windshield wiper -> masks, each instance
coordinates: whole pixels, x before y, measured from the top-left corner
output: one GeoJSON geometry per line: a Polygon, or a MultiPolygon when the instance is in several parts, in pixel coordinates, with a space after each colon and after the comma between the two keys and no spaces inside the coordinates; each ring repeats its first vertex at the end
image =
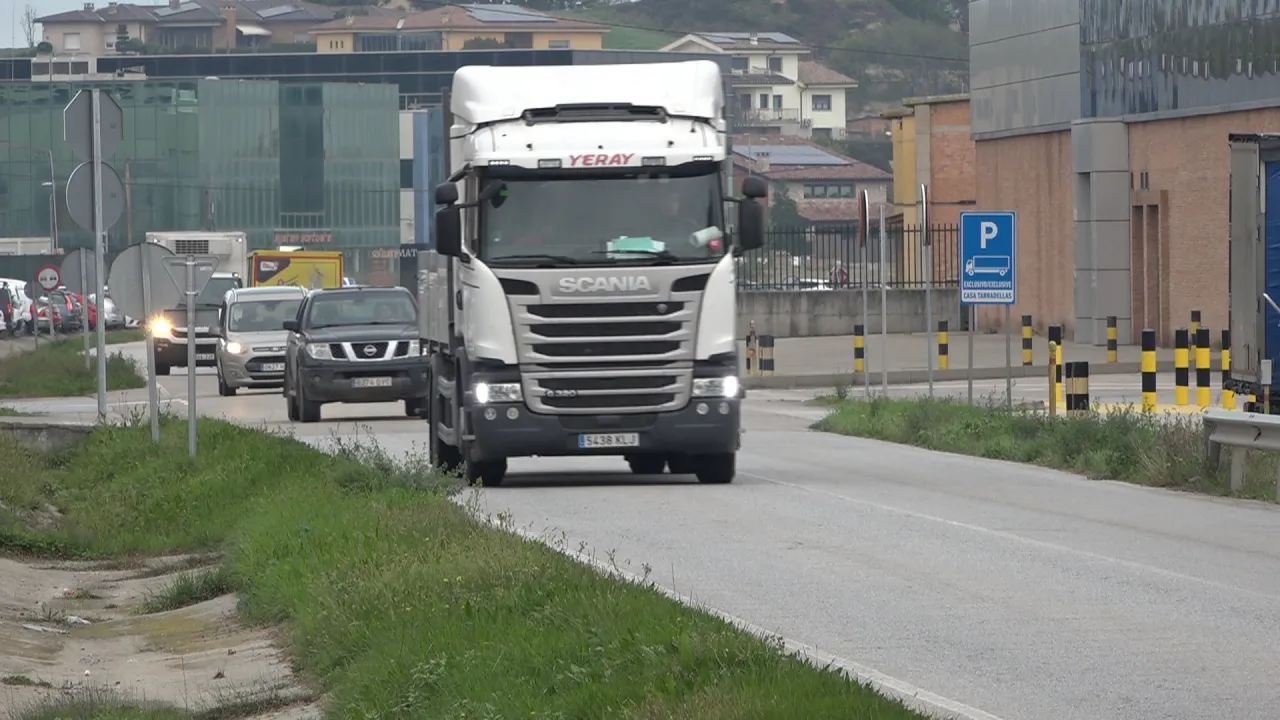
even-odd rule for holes
{"type": "Polygon", "coordinates": [[[666,250],[634,249],[622,249],[618,250],[598,250],[592,251],[592,254],[624,254],[645,255],[660,260],[673,262],[680,261],[680,257],[666,250]]]}
{"type": "Polygon", "coordinates": [[[578,260],[569,256],[563,255],[539,253],[532,254],[523,254],[505,255],[490,259],[489,264],[510,260],[538,260],[556,262],[566,264],[578,264],[578,260]]]}

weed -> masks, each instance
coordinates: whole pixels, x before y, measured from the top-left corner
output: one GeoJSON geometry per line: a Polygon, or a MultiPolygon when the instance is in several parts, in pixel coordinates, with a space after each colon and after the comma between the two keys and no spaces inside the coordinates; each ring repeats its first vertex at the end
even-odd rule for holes
{"type": "MultiPolygon", "coordinates": [[[[1193,417],[1144,413],[1128,409],[1105,413],[1092,412],[1078,417],[1052,417],[1036,411],[1006,410],[1003,395],[988,397],[972,406],[952,399],[878,399],[837,402],[832,413],[815,424],[814,429],[917,446],[935,450],[1039,465],[1078,473],[1091,478],[1120,480],[1139,484],[1217,494],[1228,494],[1229,484],[1225,469],[1209,467],[1204,449],[1203,430],[1193,417]]],[[[1274,497],[1276,459],[1259,453],[1250,457],[1244,496],[1258,499],[1274,497]]]]}
{"type": "MultiPolygon", "coordinates": [[[[83,555],[142,554],[219,548],[239,594],[239,610],[249,622],[283,623],[294,667],[323,685],[333,717],[683,718],[704,716],[917,719],[921,716],[832,671],[820,670],[780,652],[777,643],[754,637],[707,613],[672,602],[652,586],[608,578],[547,546],[486,525],[447,497],[458,485],[429,472],[421,460],[396,461],[368,445],[339,443],[331,456],[292,440],[210,419],[200,421],[202,455],[186,458],[184,423],[167,417],[160,444],[151,444],[146,427],[97,430],[61,467],[0,476],[0,502],[17,496],[63,509],[62,521],[52,530],[10,529],[28,538],[46,539],[83,555]]],[[[161,594],[168,604],[221,586],[193,576],[161,594]]]]}
{"type": "Polygon", "coordinates": [[[836,383],[834,389],[834,394],[836,399],[842,401],[848,398],[850,390],[851,381],[847,381],[843,376],[837,376],[836,383]]]}
{"type": "Polygon", "coordinates": [[[8,675],[10,676],[0,677],[0,684],[11,686],[51,688],[53,686],[47,681],[33,679],[25,675],[8,675]]]}
{"type": "Polygon", "coordinates": [[[139,608],[140,612],[144,614],[163,612],[193,605],[233,592],[235,588],[230,571],[225,566],[196,572],[182,572],[157,592],[149,593],[139,608]]]}
{"type": "MultiPolygon", "coordinates": [[[[70,338],[54,341],[42,342],[38,349],[13,354],[0,358],[0,397],[60,397],[89,395],[97,391],[96,367],[86,370],[81,339],[70,338]]],[[[145,387],[145,381],[132,360],[119,353],[110,353],[107,358],[107,390],[119,390],[145,387]]]]}
{"type": "Polygon", "coordinates": [[[27,707],[14,710],[10,715],[16,720],[190,720],[190,714],[173,707],[150,703],[135,703],[121,695],[104,689],[89,689],[70,694],[48,698],[31,704],[27,707]]]}

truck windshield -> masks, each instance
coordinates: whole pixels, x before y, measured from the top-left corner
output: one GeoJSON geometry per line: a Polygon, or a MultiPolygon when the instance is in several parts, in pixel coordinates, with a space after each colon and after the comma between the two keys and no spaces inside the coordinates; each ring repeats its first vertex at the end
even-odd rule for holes
{"type": "Polygon", "coordinates": [[[242,301],[233,304],[229,309],[228,330],[236,332],[262,332],[283,330],[283,322],[295,318],[301,301],[300,299],[242,301]]]}
{"type": "Polygon", "coordinates": [[[705,261],[723,256],[726,244],[720,234],[723,214],[721,179],[715,163],[700,163],[700,172],[643,168],[630,172],[588,177],[567,172],[545,171],[502,172],[505,196],[499,208],[487,203],[482,204],[480,259],[493,264],[513,264],[535,260],[571,263],[602,263],[662,260],[679,261],[705,261]]]}
{"type": "Polygon", "coordinates": [[[196,299],[197,304],[208,306],[220,306],[227,291],[242,287],[242,281],[237,277],[213,277],[208,282],[196,299]]]}

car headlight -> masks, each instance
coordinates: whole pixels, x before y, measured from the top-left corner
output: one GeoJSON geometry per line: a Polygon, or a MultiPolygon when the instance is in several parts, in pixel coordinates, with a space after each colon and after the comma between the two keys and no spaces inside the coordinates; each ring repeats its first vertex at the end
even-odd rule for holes
{"type": "Polygon", "coordinates": [[[693,396],[698,397],[711,397],[734,398],[739,395],[741,387],[737,376],[726,376],[715,378],[698,378],[693,380],[693,396]]]}
{"type": "Polygon", "coordinates": [[[420,356],[422,353],[421,348],[421,344],[419,340],[410,340],[408,343],[407,352],[406,354],[410,356],[420,356]]]}
{"type": "Polygon", "coordinates": [[[329,360],[333,359],[332,351],[328,343],[311,343],[306,345],[306,354],[313,359],[322,360],[329,360]]]}
{"type": "Polygon", "coordinates": [[[150,331],[153,337],[166,337],[171,336],[173,329],[172,323],[163,317],[157,317],[149,324],[150,331]]]}
{"type": "Polygon", "coordinates": [[[491,384],[482,382],[475,385],[473,389],[473,396],[478,404],[522,402],[523,398],[522,389],[520,383],[501,383],[491,384]]]}
{"type": "Polygon", "coordinates": [[[243,354],[245,350],[244,346],[237,342],[232,341],[226,343],[225,348],[226,352],[230,354],[237,355],[243,354]]]}

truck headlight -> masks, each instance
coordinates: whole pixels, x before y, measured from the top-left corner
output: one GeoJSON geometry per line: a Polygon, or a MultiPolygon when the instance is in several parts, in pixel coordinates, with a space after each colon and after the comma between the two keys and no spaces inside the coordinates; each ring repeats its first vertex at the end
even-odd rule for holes
{"type": "Polygon", "coordinates": [[[310,343],[306,345],[306,354],[313,359],[320,360],[333,360],[332,352],[328,343],[310,343]]]}
{"type": "Polygon", "coordinates": [[[244,346],[237,342],[232,341],[226,343],[225,348],[226,352],[230,354],[237,355],[243,354],[245,350],[244,346]]]}
{"type": "Polygon", "coordinates": [[[478,404],[522,402],[523,398],[522,389],[520,383],[501,383],[491,384],[482,382],[474,385],[473,396],[478,404]]]}
{"type": "Polygon", "coordinates": [[[150,322],[149,329],[153,337],[167,337],[171,336],[173,329],[172,323],[163,317],[157,317],[150,322]]]}
{"type": "Polygon", "coordinates": [[[715,378],[697,378],[693,380],[693,397],[709,397],[732,398],[738,397],[740,390],[739,379],[735,376],[726,376],[715,378]]]}

